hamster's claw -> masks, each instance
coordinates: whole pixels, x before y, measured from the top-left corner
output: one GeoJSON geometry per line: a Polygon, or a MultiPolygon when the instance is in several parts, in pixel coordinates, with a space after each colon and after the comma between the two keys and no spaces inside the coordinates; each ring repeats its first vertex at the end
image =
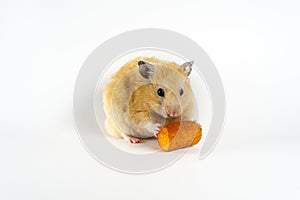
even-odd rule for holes
{"type": "Polygon", "coordinates": [[[160,124],[155,124],[155,130],[154,135],[157,139],[157,135],[160,131],[162,127],[162,125],[160,124]]]}

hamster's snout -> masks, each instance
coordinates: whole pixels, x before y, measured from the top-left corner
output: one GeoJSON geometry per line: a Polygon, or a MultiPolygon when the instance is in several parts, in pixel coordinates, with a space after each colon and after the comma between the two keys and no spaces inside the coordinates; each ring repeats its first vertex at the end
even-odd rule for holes
{"type": "Polygon", "coordinates": [[[181,113],[181,111],[180,106],[166,106],[166,112],[169,118],[170,117],[178,117],[181,113]]]}

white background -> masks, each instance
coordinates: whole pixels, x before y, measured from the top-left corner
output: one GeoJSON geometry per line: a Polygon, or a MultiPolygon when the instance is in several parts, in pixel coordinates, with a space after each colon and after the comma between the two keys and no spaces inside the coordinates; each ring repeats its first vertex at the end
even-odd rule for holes
{"type": "Polygon", "coordinates": [[[147,1],[68,1],[14,1],[2,0],[0,4],[0,89],[1,93],[0,124],[0,199],[159,199],[253,199],[300,199],[300,128],[299,124],[300,98],[299,64],[300,28],[299,1],[280,1],[276,0],[252,1],[238,0],[216,1],[147,1]],[[227,118],[222,137],[214,152],[204,160],[197,160],[198,152],[186,156],[170,167],[157,173],[144,175],[131,175],[115,172],[96,162],[83,148],[75,131],[72,115],[72,93],[77,74],[85,59],[93,49],[112,36],[128,30],[146,27],[165,28],[180,32],[197,42],[206,50],[217,66],[224,83],[227,99],[227,118]]]}

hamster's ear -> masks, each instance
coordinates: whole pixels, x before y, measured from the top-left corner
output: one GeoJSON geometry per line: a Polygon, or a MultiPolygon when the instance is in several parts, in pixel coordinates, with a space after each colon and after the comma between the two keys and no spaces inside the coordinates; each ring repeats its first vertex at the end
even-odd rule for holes
{"type": "Polygon", "coordinates": [[[152,76],[151,75],[154,71],[154,66],[152,64],[145,62],[141,60],[139,62],[138,60],[139,72],[141,75],[143,77],[147,79],[148,79],[152,76]]]}
{"type": "Polygon", "coordinates": [[[188,62],[187,62],[183,64],[180,66],[183,70],[186,76],[189,76],[192,70],[192,66],[194,62],[195,61],[190,61],[188,62]]]}

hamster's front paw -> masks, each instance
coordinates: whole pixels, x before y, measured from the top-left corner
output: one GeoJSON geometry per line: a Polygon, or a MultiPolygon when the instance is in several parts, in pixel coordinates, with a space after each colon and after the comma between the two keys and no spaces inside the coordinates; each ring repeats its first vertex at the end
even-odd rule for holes
{"type": "Polygon", "coordinates": [[[158,123],[154,124],[153,123],[149,124],[147,127],[146,125],[146,130],[151,133],[153,133],[154,136],[157,137],[157,135],[161,129],[162,127],[162,125],[158,123]]]}

